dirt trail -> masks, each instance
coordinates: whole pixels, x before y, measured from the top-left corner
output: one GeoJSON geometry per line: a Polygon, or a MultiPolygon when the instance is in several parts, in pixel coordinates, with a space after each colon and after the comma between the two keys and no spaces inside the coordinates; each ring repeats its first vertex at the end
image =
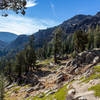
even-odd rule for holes
{"type": "Polygon", "coordinates": [[[88,91],[88,88],[91,87],[89,83],[86,83],[80,84],[80,81],[76,80],[78,81],[73,82],[72,85],[74,89],[75,87],[76,93],[75,97],[80,97],[80,96],[84,97],[88,100],[100,100],[100,98],[95,97],[94,95],[94,91],[88,91]]]}

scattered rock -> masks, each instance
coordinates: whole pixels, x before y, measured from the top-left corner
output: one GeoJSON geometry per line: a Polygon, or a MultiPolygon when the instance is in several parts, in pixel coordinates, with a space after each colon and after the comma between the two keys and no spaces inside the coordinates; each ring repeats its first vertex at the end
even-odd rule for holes
{"type": "Polygon", "coordinates": [[[30,92],[39,90],[45,88],[41,85],[39,84],[41,83],[38,84],[35,86],[31,88],[30,88],[29,92],[30,90],[30,92]]]}
{"type": "Polygon", "coordinates": [[[72,89],[68,91],[68,96],[67,94],[66,100],[74,100],[74,96],[76,92],[75,89],[72,89]]]}
{"type": "Polygon", "coordinates": [[[52,86],[51,90],[58,90],[58,86],[57,85],[53,87],[52,86]]]}
{"type": "Polygon", "coordinates": [[[73,97],[69,95],[66,97],[66,100],[73,100],[73,97]]]}
{"type": "Polygon", "coordinates": [[[72,84],[68,84],[70,85],[67,85],[67,89],[71,89],[73,87],[72,84]]]}
{"type": "Polygon", "coordinates": [[[68,91],[68,95],[70,95],[74,96],[76,92],[75,89],[72,89],[68,91]]]}
{"type": "Polygon", "coordinates": [[[56,84],[57,83],[58,84],[64,81],[64,73],[60,72],[57,76],[56,84]]]}
{"type": "Polygon", "coordinates": [[[48,68],[52,68],[56,66],[54,63],[50,63],[50,66],[49,64],[48,68]]]}
{"type": "Polygon", "coordinates": [[[37,85],[39,83],[38,78],[39,77],[32,72],[30,72],[26,75],[28,76],[23,79],[23,80],[25,84],[31,84],[33,86],[37,85]]]}
{"type": "Polygon", "coordinates": [[[96,80],[98,79],[92,79],[94,80],[90,80],[89,83],[90,84],[93,86],[99,84],[100,84],[100,79],[96,80]]]}
{"type": "Polygon", "coordinates": [[[37,90],[44,89],[45,87],[40,83],[37,84],[37,85],[33,87],[29,87],[26,91],[29,93],[30,93],[37,90]]]}
{"type": "Polygon", "coordinates": [[[31,95],[27,94],[26,93],[25,99],[29,97],[31,95]]]}
{"type": "Polygon", "coordinates": [[[48,93],[47,94],[46,96],[54,94],[56,91],[55,89],[54,91],[52,91],[48,93]]]}
{"type": "Polygon", "coordinates": [[[31,87],[26,90],[29,94],[30,93],[34,91],[34,87],[31,87]]]}
{"type": "Polygon", "coordinates": [[[52,63],[50,63],[50,66],[54,66],[54,64],[52,63]]]}
{"type": "Polygon", "coordinates": [[[78,54],[78,56],[74,59],[66,64],[66,66],[71,66],[76,67],[74,66],[79,67],[83,65],[91,64],[98,63],[100,60],[100,49],[93,49],[95,50],[85,51],[83,52],[78,54]]]}
{"type": "Polygon", "coordinates": [[[75,74],[79,74],[80,71],[78,67],[76,70],[75,68],[75,74]]]}
{"type": "Polygon", "coordinates": [[[87,100],[86,97],[79,97],[78,100],[87,100]]]}
{"type": "Polygon", "coordinates": [[[8,86],[7,89],[11,89],[14,85],[15,84],[12,84],[8,86]]]}
{"type": "Polygon", "coordinates": [[[46,94],[51,90],[49,88],[48,90],[44,91],[45,95],[46,94]]]}
{"type": "Polygon", "coordinates": [[[71,61],[70,61],[66,63],[66,67],[70,66],[71,65],[71,61]]]}
{"type": "Polygon", "coordinates": [[[53,71],[52,74],[56,74],[57,72],[58,71],[53,71]]]}
{"type": "Polygon", "coordinates": [[[41,94],[40,93],[39,98],[43,98],[45,96],[41,94]]]}
{"type": "Polygon", "coordinates": [[[46,87],[41,83],[40,82],[33,88],[36,90],[44,89],[46,87]]]}
{"type": "Polygon", "coordinates": [[[96,56],[93,61],[94,64],[98,63],[100,60],[99,56],[96,56]]]}
{"type": "Polygon", "coordinates": [[[62,71],[63,70],[65,66],[61,66],[58,70],[58,71],[62,71]]]}
{"type": "Polygon", "coordinates": [[[86,57],[84,57],[85,59],[85,63],[87,64],[91,64],[96,55],[94,52],[86,52],[86,57]]]}
{"type": "Polygon", "coordinates": [[[91,74],[93,74],[93,70],[88,69],[84,74],[84,75],[86,78],[90,77],[91,74]]]}

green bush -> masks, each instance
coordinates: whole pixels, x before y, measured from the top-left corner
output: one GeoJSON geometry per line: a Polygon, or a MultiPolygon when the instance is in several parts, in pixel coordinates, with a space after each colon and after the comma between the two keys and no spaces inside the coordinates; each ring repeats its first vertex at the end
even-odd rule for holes
{"type": "Polygon", "coordinates": [[[94,73],[89,77],[84,79],[84,80],[81,81],[83,82],[89,82],[91,80],[95,79],[99,79],[100,77],[100,66],[95,66],[93,69],[94,73]]]}
{"type": "Polygon", "coordinates": [[[95,96],[96,96],[100,97],[100,84],[96,84],[98,85],[93,86],[87,90],[94,90],[95,92],[95,96]]]}
{"type": "Polygon", "coordinates": [[[76,51],[75,51],[72,53],[72,57],[75,58],[77,54],[76,55],[76,51]]]}

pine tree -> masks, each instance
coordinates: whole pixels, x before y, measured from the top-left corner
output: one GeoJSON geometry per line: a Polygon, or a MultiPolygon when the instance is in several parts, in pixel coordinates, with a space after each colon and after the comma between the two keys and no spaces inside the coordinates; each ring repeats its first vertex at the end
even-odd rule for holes
{"type": "Polygon", "coordinates": [[[48,46],[46,41],[43,47],[43,53],[42,51],[43,55],[43,58],[46,59],[47,59],[47,56],[48,46]]]}
{"type": "Polygon", "coordinates": [[[15,70],[17,74],[18,78],[20,78],[21,77],[23,72],[24,72],[25,66],[25,62],[24,51],[22,51],[16,55],[16,69],[15,70]]]}
{"type": "Polygon", "coordinates": [[[97,25],[96,29],[94,33],[94,47],[96,48],[100,48],[100,26],[97,25]]]}
{"type": "Polygon", "coordinates": [[[12,79],[11,78],[13,73],[12,69],[12,65],[11,61],[7,61],[5,69],[5,73],[7,76],[9,82],[12,83],[12,79]]]}
{"type": "Polygon", "coordinates": [[[85,50],[87,42],[88,44],[87,34],[81,30],[79,30],[75,32],[73,36],[74,50],[76,53],[76,54],[83,51],[84,50],[85,50]]]}
{"type": "Polygon", "coordinates": [[[53,47],[52,43],[50,41],[48,44],[47,53],[47,57],[50,57],[52,55],[53,47]]]}
{"type": "Polygon", "coordinates": [[[88,41],[87,48],[89,49],[93,49],[94,47],[94,30],[93,29],[89,29],[87,33],[88,33],[88,41]]]}
{"type": "Polygon", "coordinates": [[[0,77],[0,100],[4,100],[5,87],[5,83],[3,74],[1,74],[0,77]]]}
{"type": "Polygon", "coordinates": [[[72,53],[73,51],[73,47],[74,49],[73,44],[73,35],[69,35],[66,40],[66,52],[68,53],[72,53]]]}
{"type": "Polygon", "coordinates": [[[57,56],[61,56],[62,50],[62,45],[63,35],[63,31],[61,27],[58,27],[58,29],[57,27],[53,33],[54,33],[53,39],[54,53],[54,59],[55,63],[59,62],[57,60],[57,56]]]}
{"type": "Polygon", "coordinates": [[[27,71],[29,71],[29,66],[32,70],[33,69],[35,68],[36,60],[36,56],[34,48],[34,36],[32,36],[34,35],[30,36],[30,40],[28,45],[27,46],[25,50],[25,60],[27,67],[27,71]]]}
{"type": "Polygon", "coordinates": [[[39,60],[43,59],[43,49],[42,48],[38,48],[36,51],[37,59],[39,60]]]}

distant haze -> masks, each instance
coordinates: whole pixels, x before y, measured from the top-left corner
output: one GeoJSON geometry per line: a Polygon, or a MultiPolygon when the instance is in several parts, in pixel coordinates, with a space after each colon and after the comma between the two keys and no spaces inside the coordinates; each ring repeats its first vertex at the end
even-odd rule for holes
{"type": "Polygon", "coordinates": [[[17,35],[12,33],[6,32],[0,32],[0,40],[8,43],[16,39],[17,37],[17,35]]]}

